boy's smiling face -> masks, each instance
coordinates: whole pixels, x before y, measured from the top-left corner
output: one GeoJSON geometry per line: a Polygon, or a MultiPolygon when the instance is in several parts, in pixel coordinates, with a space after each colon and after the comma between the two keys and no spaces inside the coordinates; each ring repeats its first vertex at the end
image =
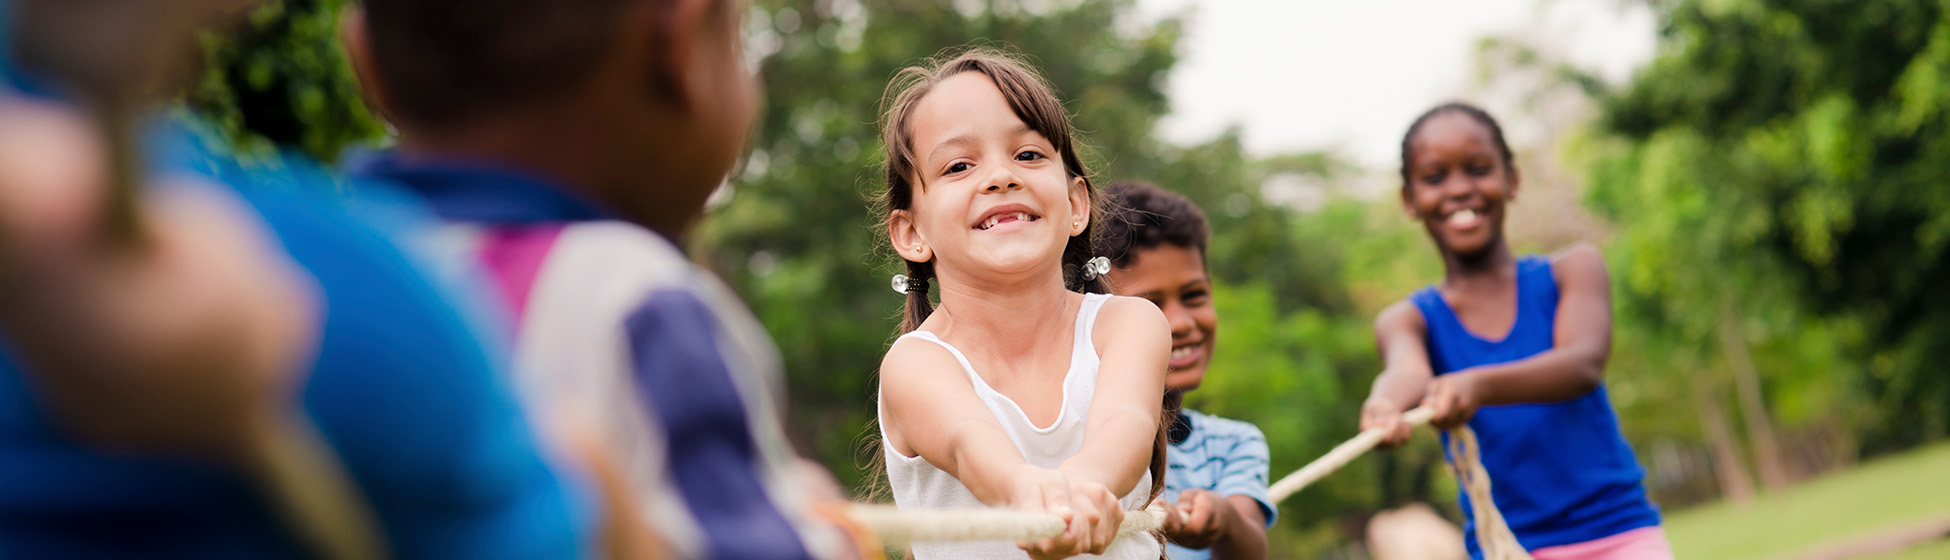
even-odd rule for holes
{"type": "Polygon", "coordinates": [[[1171,328],[1172,342],[1168,372],[1165,380],[1167,391],[1188,391],[1199,386],[1205,376],[1216,340],[1217,314],[1210,295],[1211,286],[1203,258],[1196,249],[1166,243],[1154,247],[1133,249],[1127,266],[1112,269],[1108,276],[1118,295],[1144,298],[1159,306],[1167,318],[1171,328]]]}

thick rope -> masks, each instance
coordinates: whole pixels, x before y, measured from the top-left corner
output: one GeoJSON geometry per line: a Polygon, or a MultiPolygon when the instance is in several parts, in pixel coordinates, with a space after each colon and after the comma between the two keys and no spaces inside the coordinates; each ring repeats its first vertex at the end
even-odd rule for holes
{"type": "MultiPolygon", "coordinates": [[[[1321,457],[1274,483],[1268,489],[1269,498],[1276,505],[1298,491],[1346,465],[1379,444],[1389,434],[1379,429],[1365,431],[1337,446],[1321,457]]],[[[1403,414],[1402,420],[1412,426],[1426,425],[1432,417],[1432,412],[1423,408],[1416,408],[1403,414]]]]}
{"type": "Polygon", "coordinates": [[[1490,477],[1481,462],[1477,439],[1472,429],[1462,426],[1448,431],[1448,469],[1468,496],[1471,504],[1477,540],[1485,560],[1531,560],[1531,557],[1518,541],[1500,513],[1492,498],[1490,477]]]}
{"type": "Polygon", "coordinates": [[[389,556],[375,516],[337,455],[310,420],[301,413],[295,413],[276,424],[254,431],[250,448],[253,477],[288,527],[316,560],[380,560],[389,556]]]}
{"type": "MultiPolygon", "coordinates": [[[[1058,536],[1065,530],[1065,522],[1054,514],[993,509],[933,510],[901,510],[889,505],[853,504],[846,513],[858,523],[871,529],[889,543],[952,541],[1023,541],[1058,536]]],[[[1470,499],[1476,525],[1477,538],[1487,560],[1527,560],[1531,558],[1512,533],[1493,502],[1489,477],[1480,460],[1480,453],[1474,432],[1465,425],[1449,431],[1447,466],[1470,499]]],[[[1388,434],[1376,428],[1361,433],[1269,487],[1270,500],[1277,503],[1351,462],[1380,443],[1388,434]]],[[[1119,536],[1149,532],[1160,528],[1165,514],[1159,502],[1148,509],[1127,514],[1120,528],[1119,536]]],[[[1430,410],[1419,408],[1404,413],[1403,420],[1413,426],[1427,425],[1433,415],[1430,410]]]]}
{"type": "MultiPolygon", "coordinates": [[[[852,504],[846,513],[857,522],[870,529],[888,543],[964,541],[1026,541],[1060,536],[1067,524],[1062,518],[1050,513],[981,508],[972,509],[902,510],[890,505],[870,504],[852,504]]],[[[1152,532],[1161,528],[1166,514],[1160,501],[1144,510],[1127,512],[1119,528],[1119,537],[1152,532]]]]}

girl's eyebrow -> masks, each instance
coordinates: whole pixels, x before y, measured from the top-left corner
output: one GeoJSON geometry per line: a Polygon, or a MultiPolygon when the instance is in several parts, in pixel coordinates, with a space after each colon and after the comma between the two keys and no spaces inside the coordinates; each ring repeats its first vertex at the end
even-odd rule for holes
{"type": "MultiPolygon", "coordinates": [[[[938,143],[928,156],[929,161],[938,158],[941,152],[955,146],[977,143],[977,139],[973,131],[949,138],[938,143]]],[[[1010,134],[1018,136],[1029,133],[1038,133],[1026,123],[1021,123],[1010,134]]]]}
{"type": "Polygon", "coordinates": [[[929,153],[928,160],[932,161],[939,157],[942,152],[956,146],[976,143],[976,136],[971,132],[952,137],[938,143],[934,149],[929,153]]]}

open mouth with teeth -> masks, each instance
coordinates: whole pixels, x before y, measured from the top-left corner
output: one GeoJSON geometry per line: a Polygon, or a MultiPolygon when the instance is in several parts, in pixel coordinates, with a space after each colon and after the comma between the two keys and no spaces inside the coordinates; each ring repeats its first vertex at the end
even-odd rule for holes
{"type": "Polygon", "coordinates": [[[1175,371],[1182,370],[1196,365],[1203,352],[1204,347],[1203,342],[1173,346],[1170,352],[1168,361],[1169,369],[1175,371]]]}
{"type": "Polygon", "coordinates": [[[990,216],[977,225],[975,229],[984,231],[992,229],[1000,225],[1019,222],[1024,223],[1032,223],[1041,218],[1023,211],[1014,211],[995,214],[990,216]]]}
{"type": "Polygon", "coordinates": [[[1460,229],[1466,229],[1474,227],[1483,221],[1483,217],[1473,209],[1462,209],[1448,215],[1444,220],[1445,224],[1453,228],[1460,229]]]}

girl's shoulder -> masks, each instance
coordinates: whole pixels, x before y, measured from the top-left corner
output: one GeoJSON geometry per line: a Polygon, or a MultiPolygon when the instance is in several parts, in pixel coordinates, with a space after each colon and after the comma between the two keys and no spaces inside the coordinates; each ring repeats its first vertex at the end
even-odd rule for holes
{"type": "MultiPolygon", "coordinates": [[[[1119,342],[1135,338],[1140,339],[1158,338],[1160,332],[1164,340],[1169,341],[1170,327],[1162,311],[1152,302],[1138,297],[1106,295],[1095,317],[1091,335],[1092,342],[1100,354],[1108,347],[1117,346],[1119,342]]],[[[1086,320],[1079,316],[1078,321],[1086,320]]]]}
{"type": "Polygon", "coordinates": [[[1552,277],[1559,286],[1561,290],[1569,285],[1581,288],[1589,286],[1608,286],[1608,272],[1602,251],[1592,243],[1581,242],[1552,253],[1548,257],[1552,277]]]}
{"type": "Polygon", "coordinates": [[[1409,297],[1391,304],[1378,313],[1373,326],[1375,332],[1382,335],[1399,332],[1416,333],[1425,332],[1427,323],[1424,313],[1415,298],[1422,297],[1423,292],[1432,291],[1426,288],[1409,297]]]}

